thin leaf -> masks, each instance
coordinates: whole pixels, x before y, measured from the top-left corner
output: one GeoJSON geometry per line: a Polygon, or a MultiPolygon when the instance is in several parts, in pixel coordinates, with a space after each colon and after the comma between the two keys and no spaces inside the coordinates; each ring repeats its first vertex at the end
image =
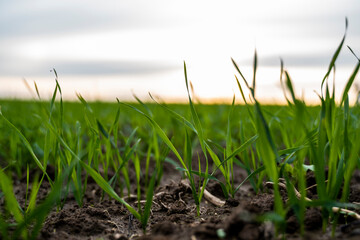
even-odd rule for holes
{"type": "Polygon", "coordinates": [[[149,220],[151,209],[152,204],[153,200],[153,195],[155,191],[155,185],[157,173],[157,170],[155,170],[152,175],[147,191],[146,197],[146,201],[143,214],[141,217],[142,229],[143,227],[144,232],[145,232],[148,220],[149,220]]]}
{"type": "Polygon", "coordinates": [[[51,182],[51,180],[47,173],[44,167],[39,160],[35,154],[33,149],[28,141],[25,137],[20,131],[20,130],[13,125],[3,114],[0,107],[0,114],[3,119],[8,126],[16,132],[16,133],[20,138],[30,153],[34,160],[37,165],[48,178],[51,182]]]}
{"type": "Polygon", "coordinates": [[[235,188],[234,193],[236,193],[244,183],[255,175],[265,170],[265,166],[262,166],[260,167],[247,176],[239,185],[235,188]]]}
{"type": "Polygon", "coordinates": [[[125,103],[120,102],[120,104],[124,105],[134,110],[142,115],[148,119],[151,124],[154,128],[156,132],[159,136],[164,142],[173,152],[176,156],[182,165],[186,168],[186,166],[183,160],[178,152],[174,146],[164,132],[156,122],[148,115],[141,111],[135,107],[125,103]]]}
{"type": "Polygon", "coordinates": [[[102,176],[98,173],[91,167],[85,163],[81,161],[80,162],[81,166],[82,166],[102,189],[103,190],[111,197],[113,198],[125,206],[137,219],[141,221],[141,217],[139,213],[124,200],[118,196],[116,192],[114,190],[102,176]]]}
{"type": "Polygon", "coordinates": [[[340,105],[342,105],[347,97],[349,91],[355,79],[360,67],[360,62],[359,60],[356,66],[347,83],[342,95],[342,99],[340,105]]]}
{"type": "Polygon", "coordinates": [[[233,59],[232,57],[231,59],[233,64],[240,75],[248,88],[250,89],[250,87],[247,81],[241,72],[238,66],[234,60],[233,59]]]}
{"type": "Polygon", "coordinates": [[[323,87],[323,85],[325,81],[328,77],[332,69],[335,65],[336,60],[342,48],[343,44],[345,40],[347,30],[348,26],[348,20],[346,17],[345,22],[345,32],[341,42],[340,43],[332,58],[328,68],[328,70],[323,79],[321,85],[321,90],[323,87]]]}
{"type": "Polygon", "coordinates": [[[14,217],[17,223],[19,223],[23,221],[23,216],[20,211],[19,208],[20,208],[13,191],[13,185],[11,181],[1,168],[0,169],[0,186],[2,190],[3,194],[4,192],[6,206],[8,210],[14,217]]]}

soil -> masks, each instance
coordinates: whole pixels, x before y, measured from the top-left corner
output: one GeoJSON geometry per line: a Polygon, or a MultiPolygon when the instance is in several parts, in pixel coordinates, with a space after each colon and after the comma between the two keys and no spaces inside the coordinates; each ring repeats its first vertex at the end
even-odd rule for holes
{"type": "MultiPolygon", "coordinates": [[[[339,219],[339,223],[335,230],[334,238],[331,237],[331,225],[323,232],[321,213],[320,209],[311,208],[306,211],[305,218],[305,234],[302,238],[299,232],[299,224],[294,214],[290,212],[287,217],[285,233],[275,235],[275,229],[273,224],[269,222],[259,222],[258,217],[272,210],[274,204],[272,190],[265,187],[261,193],[255,194],[249,183],[244,184],[233,198],[228,199],[223,207],[218,207],[204,199],[201,204],[200,217],[196,217],[196,210],[191,191],[182,180],[179,171],[166,162],[164,168],[164,175],[160,184],[155,193],[150,217],[145,235],[139,221],[132,216],[124,206],[114,200],[107,198],[101,199],[102,191],[89,177],[88,186],[83,206],[79,207],[74,198],[69,196],[63,208],[58,211],[54,210],[47,218],[37,239],[108,239],[112,240],[119,239],[140,239],[144,240],[161,239],[168,239],[172,240],[183,239],[193,240],[198,239],[298,239],[316,240],[329,239],[360,239],[360,221],[354,220],[350,217],[339,219]]],[[[356,174],[353,179],[350,194],[350,202],[360,202],[360,174],[356,174]]],[[[24,204],[26,184],[26,179],[21,179],[16,182],[14,190],[20,205],[24,204]]],[[[209,192],[220,199],[225,200],[220,185],[214,181],[210,181],[206,188],[209,192]]],[[[45,198],[49,188],[48,184],[44,183],[39,191],[39,201],[45,198]]],[[[247,175],[243,170],[237,170],[235,183],[240,183],[247,175]]],[[[312,183],[314,176],[308,174],[308,187],[312,183]]],[[[126,199],[132,206],[136,206],[136,199],[126,199]]],[[[316,199],[316,193],[313,188],[308,195],[316,199]]],[[[4,203],[0,201],[0,211],[4,203]]]]}

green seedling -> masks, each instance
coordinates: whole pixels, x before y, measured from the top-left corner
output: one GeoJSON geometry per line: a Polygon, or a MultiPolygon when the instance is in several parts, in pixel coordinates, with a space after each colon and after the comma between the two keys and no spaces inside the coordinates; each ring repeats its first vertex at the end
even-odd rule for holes
{"type": "MultiPolygon", "coordinates": [[[[252,87],[250,87],[247,81],[234,61],[233,62],[238,72],[251,93],[252,98],[255,103],[254,107],[255,117],[255,124],[259,137],[256,144],[256,148],[258,151],[259,157],[265,167],[266,174],[274,183],[274,195],[275,213],[281,218],[285,218],[285,213],[280,195],[278,184],[279,173],[277,165],[280,161],[279,155],[272,136],[270,131],[269,126],[265,118],[261,107],[255,96],[256,79],[257,61],[257,55],[256,50],[254,55],[253,70],[253,80],[252,87]]],[[[281,230],[284,221],[278,221],[278,226],[281,230]]]]}

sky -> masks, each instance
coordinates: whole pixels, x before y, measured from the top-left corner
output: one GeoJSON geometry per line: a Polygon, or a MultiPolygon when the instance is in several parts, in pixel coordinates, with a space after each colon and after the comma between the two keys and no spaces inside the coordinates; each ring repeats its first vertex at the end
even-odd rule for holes
{"type": "MultiPolygon", "coordinates": [[[[33,90],[33,81],[37,84],[44,99],[50,97],[55,86],[53,68],[57,71],[64,98],[71,100],[76,99],[76,93],[81,93],[87,100],[102,100],[109,101],[133,99],[133,93],[144,100],[148,99],[148,92],[165,101],[186,101],[186,92],[183,68],[185,60],[187,66],[188,78],[193,84],[196,96],[203,102],[230,102],[234,94],[241,99],[235,78],[236,71],[231,61],[231,57],[236,61],[250,83],[252,79],[252,64],[255,48],[258,54],[257,97],[264,102],[283,102],[284,98],[280,85],[280,57],[293,80],[297,94],[309,102],[318,99],[315,92],[320,92],[321,81],[327,70],[328,65],[345,32],[345,17],[349,22],[345,44],[337,62],[336,91],[339,96],[357,61],[346,46],[348,45],[360,56],[360,0],[280,1],[237,1],[169,0],[75,1],[64,0],[60,1],[39,0],[33,1],[8,1],[0,0],[0,98],[30,98],[34,96],[34,92],[26,87],[25,80],[33,90]]],[[[360,82],[359,77],[354,82],[360,82]]]]}

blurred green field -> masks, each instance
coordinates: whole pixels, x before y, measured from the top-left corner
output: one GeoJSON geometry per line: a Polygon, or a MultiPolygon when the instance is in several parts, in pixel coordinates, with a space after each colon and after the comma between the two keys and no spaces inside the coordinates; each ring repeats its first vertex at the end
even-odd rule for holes
{"type": "MultiPolygon", "coordinates": [[[[46,130],[43,124],[43,120],[40,116],[42,111],[42,105],[46,105],[51,106],[49,102],[42,103],[33,101],[5,100],[0,100],[0,104],[3,114],[24,134],[31,144],[39,158],[42,156],[46,130]]],[[[196,108],[200,119],[203,126],[204,134],[207,138],[224,146],[226,137],[228,115],[231,105],[198,105],[196,108]]],[[[28,162],[31,167],[35,167],[30,154],[23,145],[21,141],[14,131],[4,122],[0,120],[0,150],[1,166],[4,167],[16,160],[16,164],[24,168],[28,162]],[[21,158],[22,164],[17,163],[21,158]]],[[[270,124],[278,146],[285,147],[281,135],[282,128],[286,125],[286,130],[290,136],[296,129],[294,117],[288,114],[292,110],[287,106],[264,106],[264,111],[270,124]]],[[[125,136],[129,136],[134,129],[138,127],[137,136],[142,139],[144,145],[151,136],[151,126],[146,119],[134,111],[125,106],[120,106],[119,129],[125,136]]],[[[84,140],[82,148],[86,148],[86,137],[89,131],[85,118],[86,111],[80,102],[64,102],[63,128],[66,135],[70,137],[75,131],[77,122],[81,127],[81,135],[84,140]]],[[[154,115],[154,118],[169,136],[173,136],[174,145],[182,149],[184,136],[183,126],[177,121],[164,109],[158,105],[149,103],[147,105],[154,115]]],[[[239,144],[242,135],[246,138],[254,135],[255,130],[252,125],[247,108],[243,105],[239,105],[234,107],[233,114],[233,119],[231,129],[234,143],[239,144]],[[239,133],[242,127],[243,132],[239,133]]],[[[93,102],[88,104],[93,110],[96,117],[108,130],[113,123],[119,105],[115,103],[93,102]]],[[[167,106],[191,121],[191,114],[188,105],[184,104],[171,104],[167,106]]],[[[318,120],[318,114],[320,106],[307,107],[312,120],[308,123],[315,126],[318,120]]],[[[59,112],[55,109],[53,117],[58,118],[59,112]]],[[[140,109],[142,107],[138,104],[132,104],[140,109]]],[[[59,107],[59,103],[55,103],[55,108],[59,107]]]]}

